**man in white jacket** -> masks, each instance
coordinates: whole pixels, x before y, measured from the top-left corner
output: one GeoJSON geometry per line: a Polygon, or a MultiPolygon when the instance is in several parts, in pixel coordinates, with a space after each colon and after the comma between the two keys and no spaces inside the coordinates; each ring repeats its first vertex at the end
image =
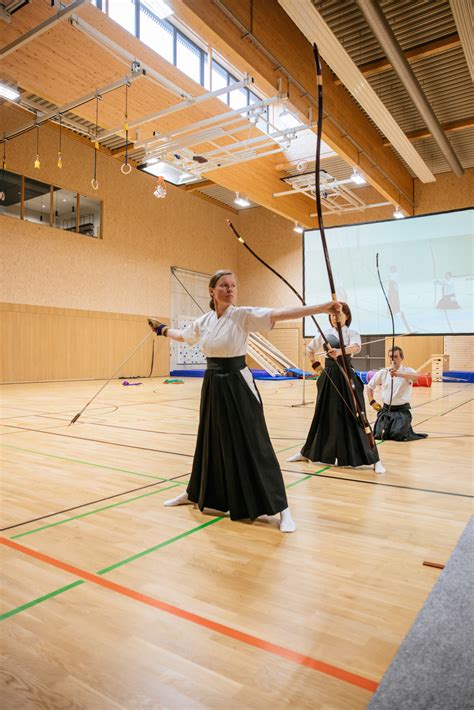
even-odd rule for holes
{"type": "Polygon", "coordinates": [[[411,441],[426,438],[428,434],[416,434],[411,427],[412,419],[410,404],[412,393],[413,385],[419,378],[414,368],[405,367],[402,363],[404,358],[403,351],[400,347],[396,346],[388,353],[392,363],[392,367],[382,369],[375,373],[368,383],[368,397],[370,405],[377,413],[377,418],[374,429],[375,438],[384,440],[389,439],[399,441],[411,441]],[[382,407],[375,399],[374,389],[380,385],[381,391],[382,407]]]}

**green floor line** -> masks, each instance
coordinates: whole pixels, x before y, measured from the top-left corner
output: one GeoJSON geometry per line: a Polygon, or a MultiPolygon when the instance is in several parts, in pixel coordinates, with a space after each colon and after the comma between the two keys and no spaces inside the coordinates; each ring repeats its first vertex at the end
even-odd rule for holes
{"type": "MultiPolygon", "coordinates": [[[[227,516],[218,516],[208,521],[185,532],[173,537],[128,558],[100,570],[95,574],[102,575],[118,568],[158,550],[214,524],[224,519],[227,516]]],[[[78,580],[73,583],[60,588],[6,612],[0,615],[0,622],[58,595],[80,585],[85,583],[85,580],[78,580]]],[[[299,479],[289,484],[286,488],[293,487],[312,478],[315,474],[310,474],[299,479]]],[[[328,466],[313,473],[320,473],[330,467],[328,466]]]]}
{"type": "Polygon", "coordinates": [[[113,508],[121,506],[146,497],[152,496],[178,486],[179,482],[174,484],[157,490],[115,503],[80,514],[52,523],[21,533],[12,536],[10,539],[17,539],[50,528],[97,513],[113,508]]]}
{"type": "Polygon", "coordinates": [[[293,448],[296,448],[294,447],[299,445],[298,443],[283,449],[281,449],[275,452],[277,454],[287,451],[293,448]]]}
{"type": "Polygon", "coordinates": [[[128,558],[103,569],[97,572],[98,575],[102,575],[149,554],[157,550],[167,546],[192,534],[224,519],[227,516],[218,516],[190,530],[180,534],[170,539],[164,541],[146,550],[136,554],[128,558]]]}
{"type": "MultiPolygon", "coordinates": [[[[17,447],[16,446],[0,443],[0,447],[12,449],[24,452],[36,454],[51,458],[82,464],[114,471],[123,472],[165,482],[170,482],[173,480],[166,478],[122,468],[114,467],[73,458],[50,454],[45,452],[17,447]]],[[[182,485],[188,485],[183,483],[182,485]]]]}
{"type": "MultiPolygon", "coordinates": [[[[223,519],[224,517],[220,516],[210,520],[187,531],[162,542],[150,548],[108,567],[98,571],[96,574],[101,575],[105,574],[110,571],[149,554],[157,550],[205,528],[223,519]]],[[[6,612],[0,615],[0,621],[4,620],[25,610],[26,610],[75,587],[85,583],[85,580],[76,580],[78,581],[60,588],[6,612]]]]}
{"type": "Polygon", "coordinates": [[[41,603],[60,594],[85,583],[85,580],[78,580],[74,582],[28,602],[22,605],[8,611],[0,615],[0,621],[4,620],[41,603]]]}

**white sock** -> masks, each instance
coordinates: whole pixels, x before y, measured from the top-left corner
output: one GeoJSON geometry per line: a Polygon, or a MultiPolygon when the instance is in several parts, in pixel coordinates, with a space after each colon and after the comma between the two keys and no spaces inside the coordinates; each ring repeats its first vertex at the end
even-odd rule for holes
{"type": "Polygon", "coordinates": [[[379,461],[374,464],[374,470],[376,474],[382,474],[386,472],[386,470],[383,466],[381,461],[379,461]]]}
{"type": "Polygon", "coordinates": [[[170,499],[164,502],[164,506],[171,507],[181,505],[189,505],[189,504],[193,505],[193,502],[189,500],[188,495],[186,491],[185,491],[172,499],[170,499]]]}
{"type": "Polygon", "coordinates": [[[291,515],[289,508],[287,508],[280,512],[280,531],[284,533],[293,533],[296,529],[296,525],[291,515]]]}
{"type": "Polygon", "coordinates": [[[305,457],[300,453],[302,452],[297,452],[299,453],[295,454],[287,459],[287,463],[288,462],[309,461],[309,459],[305,457]]]}

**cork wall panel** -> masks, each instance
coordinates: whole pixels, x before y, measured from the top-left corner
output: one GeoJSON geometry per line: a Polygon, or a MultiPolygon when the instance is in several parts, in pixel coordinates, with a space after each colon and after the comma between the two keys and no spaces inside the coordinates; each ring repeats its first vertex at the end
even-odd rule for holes
{"type": "MultiPolygon", "coordinates": [[[[430,359],[433,354],[442,354],[444,350],[444,336],[406,336],[401,338],[395,338],[395,345],[401,347],[404,353],[404,365],[417,369],[423,365],[427,365],[422,368],[424,372],[431,371],[431,364],[426,362],[430,359]]],[[[392,344],[392,338],[386,338],[385,343],[386,361],[385,363],[388,367],[390,360],[387,353],[392,344]]]]}
{"type": "Polygon", "coordinates": [[[474,371],[474,336],[470,335],[464,336],[447,336],[444,338],[445,346],[444,352],[449,355],[449,366],[450,370],[474,371]]]}
{"type": "MultiPolygon", "coordinates": [[[[225,218],[236,216],[169,185],[166,199],[157,199],[152,195],[156,179],[135,169],[127,177],[121,174],[119,161],[102,153],[98,154],[98,170],[99,190],[94,193],[90,184],[93,168],[93,151],[89,145],[63,136],[63,169],[57,169],[58,134],[54,129],[44,126],[40,130],[41,170],[34,170],[33,165],[36,150],[35,133],[31,132],[8,143],[8,166],[10,170],[103,201],[103,240],[96,239],[0,215],[2,275],[0,298],[5,302],[127,313],[154,313],[169,314],[170,296],[170,265],[209,273],[223,267],[237,269],[238,244],[225,225],[225,218]]],[[[31,119],[9,113],[7,126],[8,130],[31,119]]],[[[0,118],[0,132],[4,126],[0,118]]]]}
{"type": "Polygon", "coordinates": [[[155,338],[149,329],[145,316],[76,310],[2,303],[0,307],[0,316],[2,335],[0,381],[4,383],[13,382],[30,382],[109,378],[146,335],[151,335],[124,367],[117,373],[116,377],[148,376],[151,370],[153,341],[155,342],[153,376],[169,375],[169,341],[163,338],[155,338]]]}

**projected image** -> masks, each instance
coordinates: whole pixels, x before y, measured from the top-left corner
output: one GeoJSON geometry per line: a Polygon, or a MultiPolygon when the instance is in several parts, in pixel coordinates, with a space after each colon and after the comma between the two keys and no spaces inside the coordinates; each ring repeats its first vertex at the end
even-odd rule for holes
{"type": "MultiPolygon", "coordinates": [[[[400,220],[325,229],[338,298],[349,303],[353,316],[353,325],[359,332],[367,335],[392,332],[390,316],[378,279],[376,261],[378,255],[381,278],[394,315],[396,332],[428,334],[472,333],[474,312],[474,209],[400,220]]],[[[318,230],[304,232],[304,263],[305,299],[307,303],[318,303],[327,299],[328,288],[327,275],[318,230]]],[[[309,318],[305,321],[305,336],[315,335],[315,326],[309,318]]]]}

